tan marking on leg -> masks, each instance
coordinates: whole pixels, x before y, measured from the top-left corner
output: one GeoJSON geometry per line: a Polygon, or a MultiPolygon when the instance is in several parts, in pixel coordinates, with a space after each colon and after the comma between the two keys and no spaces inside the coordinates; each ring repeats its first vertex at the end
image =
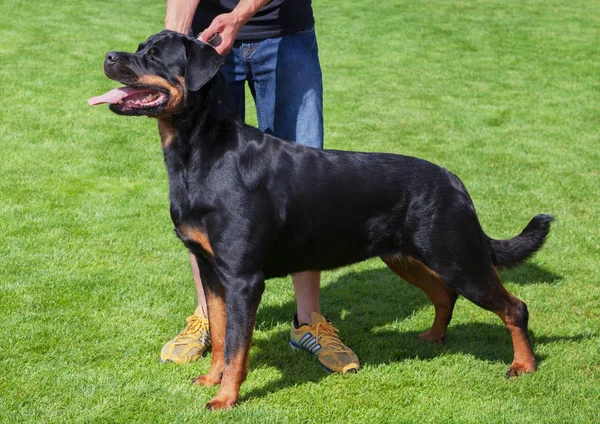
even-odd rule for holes
{"type": "Polygon", "coordinates": [[[227,409],[233,407],[237,402],[241,385],[245,381],[248,374],[248,366],[251,346],[252,344],[252,334],[255,323],[258,301],[255,305],[250,305],[247,316],[248,320],[245,325],[248,325],[249,332],[240,342],[240,344],[228,359],[224,367],[221,381],[221,385],[215,397],[205,405],[209,410],[221,409],[227,409]]]}
{"type": "Polygon", "coordinates": [[[522,328],[515,324],[513,317],[518,313],[517,308],[522,302],[518,299],[507,292],[508,298],[506,307],[504,311],[494,311],[505,324],[511,335],[513,346],[514,355],[512,364],[506,374],[508,378],[526,373],[530,373],[536,371],[537,367],[530,342],[527,328],[522,328]]]}
{"type": "Polygon", "coordinates": [[[195,227],[185,225],[181,225],[177,227],[180,234],[185,238],[192,241],[197,244],[201,246],[206,253],[213,257],[214,257],[214,253],[207,234],[203,229],[195,227]]]}
{"type": "Polygon", "coordinates": [[[249,349],[245,351],[242,349],[234,355],[229,364],[225,366],[221,385],[215,397],[205,405],[209,410],[226,409],[233,407],[238,400],[241,384],[245,381],[248,371],[249,349]]]}
{"type": "Polygon", "coordinates": [[[225,299],[214,292],[207,291],[207,303],[209,319],[212,354],[211,368],[206,375],[200,376],[194,379],[193,383],[197,385],[210,386],[218,385],[221,381],[221,374],[224,369],[224,344],[226,329],[226,310],[225,299]]]}
{"type": "Polygon", "coordinates": [[[413,258],[382,257],[383,261],[398,275],[403,279],[413,285],[423,290],[433,303],[435,308],[435,316],[433,324],[430,330],[419,335],[420,339],[437,343],[442,343],[445,338],[447,328],[452,315],[453,310],[457,295],[453,290],[446,286],[437,273],[429,268],[421,262],[413,258]]]}

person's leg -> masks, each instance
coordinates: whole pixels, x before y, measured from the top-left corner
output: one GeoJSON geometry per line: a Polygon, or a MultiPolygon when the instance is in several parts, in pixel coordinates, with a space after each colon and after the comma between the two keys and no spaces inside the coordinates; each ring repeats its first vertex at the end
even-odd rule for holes
{"type": "MultiPolygon", "coordinates": [[[[318,54],[318,47],[314,28],[310,28],[298,34],[282,37],[277,54],[276,80],[273,127],[275,136],[285,139],[310,147],[323,148],[323,93],[322,76],[318,54]]],[[[311,312],[320,313],[319,297],[320,287],[320,272],[308,271],[294,274],[292,277],[296,298],[298,322],[303,323],[311,323],[311,312]]]]}
{"type": "Polygon", "coordinates": [[[319,301],[320,283],[320,272],[309,271],[292,274],[292,281],[296,298],[297,312],[297,319],[299,323],[311,323],[311,313],[314,312],[321,313],[319,301]]]}
{"type": "Polygon", "coordinates": [[[190,260],[192,271],[193,278],[195,285],[197,296],[197,306],[194,314],[200,317],[207,318],[208,314],[207,302],[202,283],[200,276],[198,265],[195,256],[190,252],[190,260]]]}
{"type": "Polygon", "coordinates": [[[322,76],[318,54],[318,47],[314,27],[296,34],[282,37],[277,54],[276,81],[274,119],[274,134],[278,137],[289,140],[308,147],[323,148],[324,131],[323,126],[323,93],[322,76]]]}
{"type": "Polygon", "coordinates": [[[323,148],[323,93],[322,78],[314,29],[312,28],[293,35],[269,39],[256,43],[244,43],[243,52],[249,72],[248,79],[255,100],[259,130],[289,141],[293,141],[308,147],[323,148]]]}
{"type": "Polygon", "coordinates": [[[198,265],[195,256],[190,253],[190,261],[192,269],[192,273],[195,283],[198,302],[194,314],[186,318],[187,325],[178,335],[165,344],[161,350],[160,359],[162,363],[171,362],[180,364],[193,362],[199,359],[210,347],[210,340],[208,316],[206,300],[199,274],[198,265]]]}
{"type": "MultiPolygon", "coordinates": [[[[255,100],[259,129],[283,139],[316,148],[323,148],[323,114],[322,77],[318,57],[318,51],[314,28],[297,34],[246,44],[246,55],[251,74],[248,78],[255,100]]],[[[321,315],[319,306],[320,272],[307,271],[291,275],[296,297],[297,313],[292,324],[290,343],[292,347],[306,350],[316,355],[321,365],[329,371],[344,373],[358,370],[360,366],[357,356],[338,339],[336,329],[321,315]]]]}
{"type": "Polygon", "coordinates": [[[231,51],[226,57],[224,64],[222,66],[220,71],[224,76],[232,92],[236,105],[237,113],[243,121],[245,118],[245,93],[246,71],[246,66],[243,55],[242,43],[238,41],[234,43],[231,51]]]}
{"type": "MultiPolygon", "coordinates": [[[[249,83],[255,99],[259,129],[283,139],[296,142],[302,145],[319,148],[323,148],[323,96],[322,77],[314,28],[310,28],[297,34],[262,41],[258,43],[246,43],[243,48],[250,67],[249,83]]],[[[298,320],[303,323],[308,323],[312,312],[320,313],[319,300],[320,272],[311,271],[292,274],[292,281],[295,289],[298,320]]]]}

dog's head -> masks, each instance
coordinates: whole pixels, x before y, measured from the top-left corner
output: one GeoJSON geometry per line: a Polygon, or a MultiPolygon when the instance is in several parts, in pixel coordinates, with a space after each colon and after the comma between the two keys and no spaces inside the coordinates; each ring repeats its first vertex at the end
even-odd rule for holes
{"type": "Polygon", "coordinates": [[[91,105],[110,103],[109,109],[118,114],[138,116],[167,117],[182,111],[186,104],[188,93],[197,92],[217,74],[224,60],[212,47],[193,38],[176,32],[165,30],[150,37],[140,45],[135,53],[115,52],[107,53],[104,63],[104,69],[106,76],[126,86],[111,90],[103,95],[92,98],[87,102],[91,105]]]}

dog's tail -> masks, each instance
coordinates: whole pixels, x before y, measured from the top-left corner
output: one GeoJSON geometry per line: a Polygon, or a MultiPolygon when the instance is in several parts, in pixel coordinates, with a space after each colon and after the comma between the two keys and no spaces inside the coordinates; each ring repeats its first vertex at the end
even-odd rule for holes
{"type": "Polygon", "coordinates": [[[550,230],[550,224],[554,219],[551,215],[541,214],[534,217],[520,234],[512,239],[504,240],[489,239],[492,251],[492,260],[495,265],[501,267],[508,267],[515,266],[527,259],[542,247],[550,230]]]}

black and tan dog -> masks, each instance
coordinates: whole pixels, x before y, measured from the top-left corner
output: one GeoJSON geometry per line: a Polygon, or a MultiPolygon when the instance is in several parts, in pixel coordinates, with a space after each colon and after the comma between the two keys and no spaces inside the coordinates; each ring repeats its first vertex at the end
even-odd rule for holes
{"type": "Polygon", "coordinates": [[[89,100],[90,104],[109,103],[111,111],[125,115],[144,115],[157,118],[169,179],[171,216],[178,236],[197,259],[208,300],[213,359],[209,373],[193,381],[205,386],[221,385],[216,397],[206,405],[211,409],[229,408],[237,402],[240,385],[245,381],[254,322],[266,279],[306,270],[327,270],[378,256],[400,277],[424,290],[436,308],[432,329],[420,335],[423,340],[443,342],[457,296],[462,295],[479,306],[497,314],[511,333],[515,357],[506,375],[513,376],[534,371],[536,364],[528,338],[526,305],[503,289],[495,268],[519,264],[541,247],[550,228],[551,215],[536,215],[521,234],[509,240],[493,240],[483,232],[471,200],[461,181],[447,170],[421,159],[398,155],[319,150],[280,140],[244,124],[237,116],[225,81],[219,70],[224,60],[210,46],[174,32],[164,31],[152,36],[133,53],[109,52],[103,65],[107,76],[127,86],[89,100]]]}

